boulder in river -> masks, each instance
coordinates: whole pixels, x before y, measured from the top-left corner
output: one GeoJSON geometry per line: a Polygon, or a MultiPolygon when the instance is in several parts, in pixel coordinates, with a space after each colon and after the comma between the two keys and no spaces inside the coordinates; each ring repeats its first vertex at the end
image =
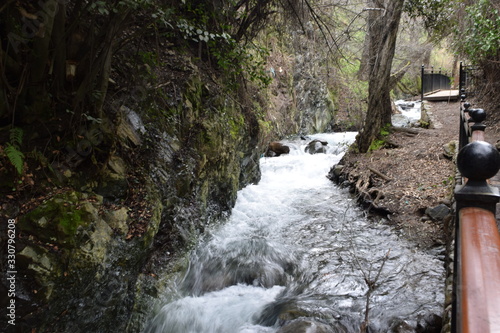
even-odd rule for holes
{"type": "Polygon", "coordinates": [[[398,106],[400,108],[403,110],[407,110],[415,107],[415,103],[413,102],[402,102],[404,103],[399,103],[398,106]]]}
{"type": "Polygon", "coordinates": [[[305,151],[311,154],[324,153],[326,153],[326,147],[328,144],[328,142],[315,139],[315,140],[312,141],[306,146],[305,151]]]}
{"type": "Polygon", "coordinates": [[[276,157],[281,155],[282,154],[288,154],[290,151],[290,147],[279,142],[272,142],[268,144],[268,148],[265,154],[266,157],[276,157]]]}

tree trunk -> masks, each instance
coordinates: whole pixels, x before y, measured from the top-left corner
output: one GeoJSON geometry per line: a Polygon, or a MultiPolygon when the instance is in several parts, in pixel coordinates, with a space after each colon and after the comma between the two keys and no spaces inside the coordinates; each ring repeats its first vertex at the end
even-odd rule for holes
{"type": "Polygon", "coordinates": [[[360,66],[358,70],[357,77],[359,80],[363,80],[364,81],[368,80],[368,74],[369,70],[368,69],[370,54],[369,55],[370,43],[370,37],[369,33],[366,33],[363,45],[363,49],[362,56],[360,60],[360,66]]]}
{"type": "Polygon", "coordinates": [[[86,96],[96,91],[98,97],[95,103],[95,112],[93,115],[100,118],[103,116],[102,109],[107,92],[109,79],[111,71],[111,66],[114,46],[118,35],[125,26],[126,19],[130,12],[130,9],[126,9],[110,18],[109,22],[105,29],[106,33],[103,39],[96,44],[101,48],[94,54],[90,54],[91,68],[85,76],[76,93],[73,104],[74,110],[78,110],[83,104],[86,96]]]}
{"type": "Polygon", "coordinates": [[[357,139],[358,150],[362,153],[367,152],[372,142],[379,134],[382,127],[387,124],[391,124],[391,115],[392,111],[390,95],[391,71],[397,36],[404,0],[369,0],[368,32],[369,36],[369,87],[368,108],[363,127],[357,139]]]}
{"type": "Polygon", "coordinates": [[[26,86],[28,106],[31,110],[28,115],[22,108],[21,113],[17,118],[21,121],[25,121],[29,122],[40,117],[48,117],[47,109],[49,104],[48,100],[47,83],[46,85],[49,70],[50,58],[50,43],[52,35],[54,21],[59,5],[56,0],[49,0],[43,8],[36,13],[37,17],[36,22],[30,19],[30,24],[38,29],[36,36],[33,37],[32,51],[30,56],[29,77],[26,86]],[[39,26],[35,25],[39,22],[39,26]]]}
{"type": "Polygon", "coordinates": [[[55,89],[56,96],[59,98],[63,95],[66,78],[66,31],[65,27],[66,21],[66,7],[65,3],[59,3],[59,9],[54,20],[54,23],[52,36],[52,40],[54,47],[54,54],[52,64],[55,89]]]}

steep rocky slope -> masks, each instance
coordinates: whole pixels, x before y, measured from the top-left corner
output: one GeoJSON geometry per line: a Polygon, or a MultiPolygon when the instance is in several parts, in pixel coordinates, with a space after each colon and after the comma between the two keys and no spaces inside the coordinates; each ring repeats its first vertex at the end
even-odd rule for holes
{"type": "MultiPolygon", "coordinates": [[[[322,60],[303,40],[308,38],[301,33],[297,35],[299,48],[273,49],[269,58],[271,85],[265,90],[240,81],[240,87],[229,86],[224,74],[202,64],[193,57],[166,47],[157,62],[144,61],[141,66],[131,65],[127,52],[119,53],[112,71],[105,116],[98,119],[89,116],[79,123],[79,129],[75,134],[66,124],[75,123],[71,113],[52,119],[43,126],[33,122],[23,126],[25,148],[44,153],[26,159],[25,171],[19,184],[3,181],[2,186],[1,213],[3,218],[16,219],[17,317],[17,328],[42,332],[90,331],[95,332],[127,331],[138,332],[144,324],[152,303],[161,293],[163,276],[173,273],[183,263],[182,256],[211,223],[220,223],[230,212],[239,189],[260,179],[258,160],[269,142],[291,134],[324,131],[333,126],[335,108],[329,89],[319,76],[322,60]],[[284,53],[287,62],[272,64],[284,53]]],[[[2,160],[3,172],[13,172],[6,160],[2,160]]]]}

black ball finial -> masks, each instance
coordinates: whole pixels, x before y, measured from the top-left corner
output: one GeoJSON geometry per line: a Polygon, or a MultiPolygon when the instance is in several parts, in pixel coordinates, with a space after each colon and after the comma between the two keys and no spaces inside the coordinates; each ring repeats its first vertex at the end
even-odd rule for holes
{"type": "Polygon", "coordinates": [[[458,154],[457,159],[457,166],[461,174],[465,177],[471,180],[482,181],[493,177],[500,170],[500,154],[494,146],[484,141],[476,141],[471,143],[470,143],[463,147],[458,154]]]}
{"type": "Polygon", "coordinates": [[[476,123],[480,123],[486,119],[486,112],[482,109],[470,109],[469,112],[469,114],[474,122],[476,123]]]}

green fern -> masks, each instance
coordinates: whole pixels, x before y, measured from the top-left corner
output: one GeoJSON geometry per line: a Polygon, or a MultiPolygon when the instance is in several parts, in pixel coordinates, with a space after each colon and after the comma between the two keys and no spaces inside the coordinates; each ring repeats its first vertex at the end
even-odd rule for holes
{"type": "Polygon", "coordinates": [[[7,143],[4,152],[7,157],[16,170],[20,175],[23,173],[24,159],[24,154],[21,152],[20,147],[22,145],[23,135],[23,130],[14,126],[10,131],[10,142],[7,143]]]}
{"type": "Polygon", "coordinates": [[[9,143],[7,143],[5,150],[4,149],[6,155],[11,163],[15,168],[20,175],[22,174],[23,170],[24,158],[24,154],[15,146],[9,143]]]}
{"type": "Polygon", "coordinates": [[[23,135],[23,131],[21,128],[13,127],[14,128],[10,129],[10,141],[11,145],[18,147],[20,147],[22,143],[23,135]]]}

